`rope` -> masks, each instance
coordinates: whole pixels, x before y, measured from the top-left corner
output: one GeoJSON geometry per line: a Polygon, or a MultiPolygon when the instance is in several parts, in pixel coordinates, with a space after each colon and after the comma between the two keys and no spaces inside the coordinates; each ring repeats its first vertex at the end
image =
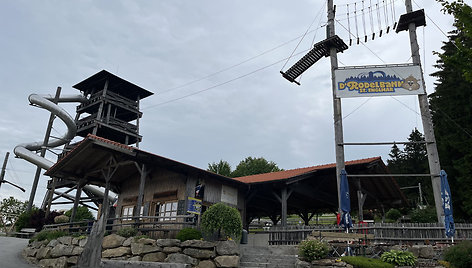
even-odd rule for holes
{"type": "Polygon", "coordinates": [[[379,0],[377,0],[376,8],[377,10],[377,15],[379,30],[379,37],[383,36],[382,35],[382,26],[380,14],[379,0]]]}
{"type": "Polygon", "coordinates": [[[372,38],[373,41],[375,38],[374,25],[372,11],[372,0],[370,0],[370,4],[368,8],[369,8],[369,16],[371,28],[372,38]]]}
{"type": "Polygon", "coordinates": [[[365,9],[364,0],[362,2],[362,17],[363,25],[365,40],[364,42],[367,42],[366,24],[365,21],[365,9]]]}
{"type": "Polygon", "coordinates": [[[354,18],[355,16],[356,33],[357,43],[358,45],[360,41],[359,39],[358,28],[357,11],[357,5],[355,2],[354,6],[355,4],[354,18]]]}
{"type": "Polygon", "coordinates": [[[348,14],[350,14],[349,9],[349,4],[347,4],[347,15],[348,27],[348,31],[350,40],[349,42],[349,46],[352,46],[352,40],[350,26],[350,18],[349,20],[350,15],[348,14]]]}

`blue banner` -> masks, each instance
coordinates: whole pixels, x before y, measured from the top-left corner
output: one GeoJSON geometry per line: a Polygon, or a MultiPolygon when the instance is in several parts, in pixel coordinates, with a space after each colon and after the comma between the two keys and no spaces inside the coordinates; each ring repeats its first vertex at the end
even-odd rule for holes
{"type": "Polygon", "coordinates": [[[451,196],[450,188],[448,183],[447,176],[446,172],[442,169],[440,173],[441,183],[441,196],[445,219],[445,232],[447,237],[453,237],[455,232],[455,229],[453,217],[453,212],[451,196]]]}
{"type": "Polygon", "coordinates": [[[347,176],[347,174],[345,170],[341,170],[340,189],[340,207],[342,211],[342,215],[340,223],[341,226],[345,229],[352,227],[352,220],[350,214],[351,209],[350,202],[349,186],[347,176]]]}
{"type": "Polygon", "coordinates": [[[199,215],[201,214],[202,202],[202,200],[201,199],[191,198],[193,197],[188,197],[188,201],[187,212],[188,213],[199,215]]]}

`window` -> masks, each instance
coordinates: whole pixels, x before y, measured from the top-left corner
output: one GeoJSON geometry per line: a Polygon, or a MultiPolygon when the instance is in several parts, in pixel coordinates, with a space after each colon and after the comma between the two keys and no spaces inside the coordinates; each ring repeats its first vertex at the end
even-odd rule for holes
{"type": "Polygon", "coordinates": [[[131,218],[133,216],[134,206],[123,206],[122,209],[122,215],[120,216],[125,217],[129,217],[131,218]]]}
{"type": "Polygon", "coordinates": [[[164,218],[160,218],[159,221],[168,221],[172,220],[174,221],[176,220],[175,216],[177,216],[177,212],[178,202],[176,201],[171,201],[167,202],[164,202],[159,205],[159,216],[162,217],[166,217],[164,218]]]}

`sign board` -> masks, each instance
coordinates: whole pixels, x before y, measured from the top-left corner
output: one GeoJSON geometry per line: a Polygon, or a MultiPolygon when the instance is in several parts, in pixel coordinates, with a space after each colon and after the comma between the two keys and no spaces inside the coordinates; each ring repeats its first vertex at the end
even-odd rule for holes
{"type": "Polygon", "coordinates": [[[189,213],[199,215],[201,214],[202,202],[202,201],[203,200],[190,197],[188,197],[187,213],[189,213]]]}
{"type": "Polygon", "coordinates": [[[237,188],[235,188],[228,186],[222,185],[221,198],[221,202],[228,203],[228,204],[237,205],[238,196],[238,192],[237,188]]]}
{"type": "Polygon", "coordinates": [[[342,67],[335,69],[336,93],[336,97],[340,98],[361,97],[384,96],[407,95],[414,95],[425,94],[425,90],[423,86],[421,67],[415,64],[397,64],[395,65],[369,66],[362,66],[342,67]]]}

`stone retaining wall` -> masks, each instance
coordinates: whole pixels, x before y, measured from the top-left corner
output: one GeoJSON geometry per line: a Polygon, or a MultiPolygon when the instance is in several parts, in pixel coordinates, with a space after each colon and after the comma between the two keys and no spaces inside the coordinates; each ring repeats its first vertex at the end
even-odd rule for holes
{"type": "MultiPolygon", "coordinates": [[[[176,239],[170,239],[126,238],[114,234],[104,237],[102,245],[102,259],[134,261],[172,263],[177,263],[188,264],[192,267],[202,268],[225,267],[239,267],[240,258],[238,245],[233,241],[223,241],[213,242],[198,240],[190,240],[182,242],[176,239]]],[[[42,267],[70,267],[76,264],[87,240],[87,237],[82,239],[70,237],[62,237],[49,242],[45,241],[35,241],[30,243],[24,250],[24,256],[31,262],[37,264],[42,267]]]]}

